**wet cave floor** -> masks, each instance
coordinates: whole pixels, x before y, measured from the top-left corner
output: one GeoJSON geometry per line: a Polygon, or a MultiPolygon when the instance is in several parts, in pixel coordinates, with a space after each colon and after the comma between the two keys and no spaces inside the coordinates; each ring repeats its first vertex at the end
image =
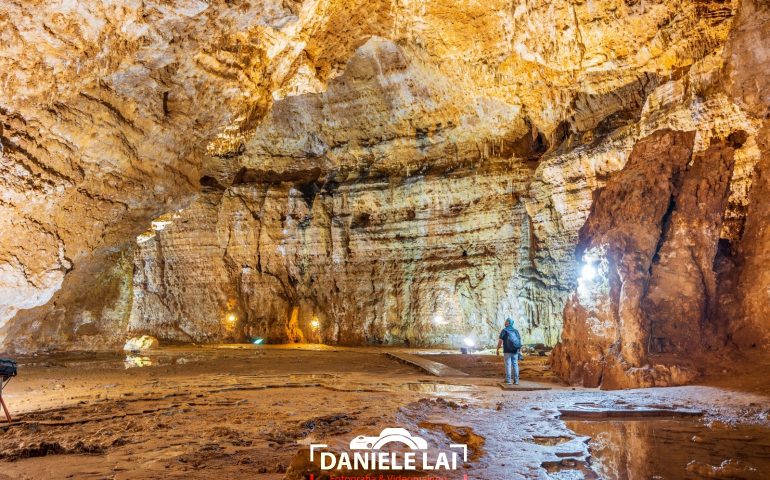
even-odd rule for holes
{"type": "Polygon", "coordinates": [[[362,435],[375,437],[386,428],[402,428],[426,441],[434,454],[457,444],[467,445],[467,461],[450,471],[384,472],[369,472],[370,478],[513,479],[770,478],[770,391],[757,374],[745,389],[723,378],[704,378],[703,385],[605,392],[559,384],[547,368],[547,357],[526,357],[522,364],[522,390],[501,390],[502,360],[489,354],[464,355],[435,351],[409,350],[468,374],[461,377],[436,377],[386,355],[394,349],[312,346],[251,346],[229,345],[215,347],[171,347],[140,354],[52,354],[19,358],[19,376],[12,380],[3,394],[14,416],[12,424],[0,423],[0,478],[33,479],[255,478],[260,479],[338,478],[309,461],[310,445],[323,443],[331,451],[347,450],[351,440],[362,435]]]}

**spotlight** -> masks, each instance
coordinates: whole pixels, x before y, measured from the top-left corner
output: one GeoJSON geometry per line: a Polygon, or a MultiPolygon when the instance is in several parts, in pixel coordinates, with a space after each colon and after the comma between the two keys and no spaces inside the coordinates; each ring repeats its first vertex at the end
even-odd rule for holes
{"type": "Polygon", "coordinates": [[[228,322],[233,323],[235,323],[237,319],[237,316],[234,314],[229,314],[227,317],[228,322]]]}
{"type": "Polygon", "coordinates": [[[313,329],[318,329],[320,326],[320,322],[317,318],[313,318],[310,324],[313,329]]]}
{"type": "Polygon", "coordinates": [[[465,339],[464,337],[464,344],[468,347],[472,347],[476,344],[475,343],[471,338],[466,337],[465,339]]]}
{"type": "Polygon", "coordinates": [[[433,319],[433,323],[436,325],[444,325],[447,323],[443,316],[439,315],[436,315],[433,319]]]}
{"type": "Polygon", "coordinates": [[[252,343],[255,345],[259,345],[263,344],[264,340],[261,338],[257,337],[252,340],[252,343]]]}
{"type": "Polygon", "coordinates": [[[581,278],[585,280],[589,281],[594,279],[597,273],[596,269],[591,263],[587,263],[582,267],[581,274],[581,278]]]}

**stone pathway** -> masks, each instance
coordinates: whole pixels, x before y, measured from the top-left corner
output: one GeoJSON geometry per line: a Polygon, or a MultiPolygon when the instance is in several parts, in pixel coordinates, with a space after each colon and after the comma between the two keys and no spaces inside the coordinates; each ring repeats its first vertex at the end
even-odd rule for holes
{"type": "Polygon", "coordinates": [[[444,364],[429,360],[416,355],[398,352],[389,352],[385,355],[400,362],[415,366],[416,367],[431,375],[439,377],[464,377],[468,376],[465,372],[452,368],[444,364]]]}

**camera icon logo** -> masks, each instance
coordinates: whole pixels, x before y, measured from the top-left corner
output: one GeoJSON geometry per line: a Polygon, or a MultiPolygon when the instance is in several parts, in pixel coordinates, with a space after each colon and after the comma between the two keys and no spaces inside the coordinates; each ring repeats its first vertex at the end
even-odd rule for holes
{"type": "Polygon", "coordinates": [[[412,436],[410,432],[403,428],[387,428],[382,430],[379,436],[358,436],[351,440],[349,446],[350,450],[378,450],[390,443],[399,443],[404,445],[413,450],[426,450],[428,447],[427,441],[420,437],[412,436]]]}

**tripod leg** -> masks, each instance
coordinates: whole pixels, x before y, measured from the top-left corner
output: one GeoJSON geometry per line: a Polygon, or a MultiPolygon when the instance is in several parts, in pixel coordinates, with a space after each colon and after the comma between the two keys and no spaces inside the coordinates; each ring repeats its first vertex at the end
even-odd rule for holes
{"type": "Polygon", "coordinates": [[[0,396],[0,404],[1,404],[7,419],[10,424],[12,421],[12,419],[7,407],[1,395],[0,396]]]}

